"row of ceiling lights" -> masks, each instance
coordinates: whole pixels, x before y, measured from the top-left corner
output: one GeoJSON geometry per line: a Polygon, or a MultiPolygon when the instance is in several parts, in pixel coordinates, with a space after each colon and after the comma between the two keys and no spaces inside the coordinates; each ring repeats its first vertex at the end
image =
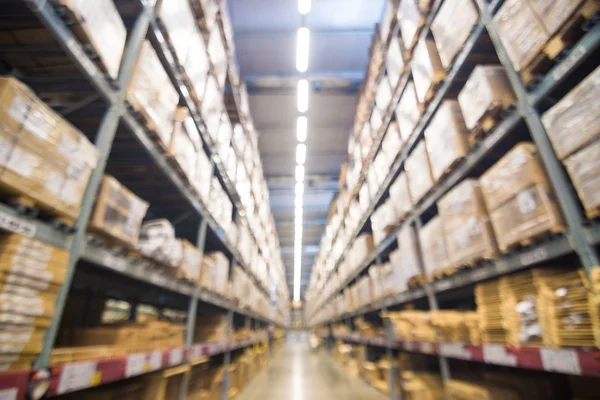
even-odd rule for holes
{"type": "MultiPolygon", "coordinates": [[[[305,165],[307,149],[305,142],[307,137],[308,125],[307,117],[303,114],[307,112],[308,108],[309,82],[305,79],[298,80],[297,93],[297,105],[298,111],[301,115],[297,117],[296,129],[298,143],[296,149],[296,162],[295,177],[296,181],[295,190],[295,225],[294,248],[294,285],[293,296],[295,302],[300,300],[302,249],[303,221],[303,201],[304,189],[305,165]]],[[[297,31],[296,68],[302,74],[307,71],[308,67],[310,32],[306,26],[301,26],[297,31]]],[[[311,11],[311,0],[298,0],[298,10],[301,15],[305,16],[311,11]]],[[[303,16],[303,25],[306,19],[303,16]]]]}

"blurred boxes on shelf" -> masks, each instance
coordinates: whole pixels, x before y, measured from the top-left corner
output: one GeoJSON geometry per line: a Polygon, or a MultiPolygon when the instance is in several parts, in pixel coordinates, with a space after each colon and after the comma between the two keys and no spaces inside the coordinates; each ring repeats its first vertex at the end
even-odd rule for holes
{"type": "Polygon", "coordinates": [[[378,85],[375,97],[375,105],[379,110],[381,114],[385,114],[391,102],[392,98],[392,89],[389,82],[387,75],[384,75],[380,81],[378,85]]]}
{"type": "Polygon", "coordinates": [[[389,192],[390,200],[395,208],[396,210],[397,220],[400,221],[405,217],[412,207],[412,199],[408,184],[407,175],[405,171],[402,170],[394,182],[390,187],[389,192]]]}
{"type": "Polygon", "coordinates": [[[227,340],[227,314],[223,313],[224,314],[203,315],[197,318],[194,332],[194,343],[201,343],[227,340]]]}
{"type": "Polygon", "coordinates": [[[225,231],[227,231],[232,223],[233,213],[233,205],[227,193],[216,176],[213,176],[210,189],[210,197],[208,205],[207,204],[208,209],[217,222],[223,229],[225,231]]]}
{"type": "Polygon", "coordinates": [[[419,106],[419,104],[415,90],[415,84],[411,79],[407,84],[400,98],[400,100],[395,112],[396,114],[396,120],[398,124],[402,141],[406,142],[409,139],[418,123],[421,116],[421,112],[419,106]]]}
{"type": "Polygon", "coordinates": [[[201,106],[201,114],[208,133],[212,139],[215,143],[221,118],[224,108],[223,94],[219,87],[217,80],[212,74],[209,74],[207,80],[203,100],[201,106]]]}
{"type": "Polygon", "coordinates": [[[409,188],[413,204],[417,204],[430,189],[434,186],[434,182],[431,170],[425,142],[423,139],[416,146],[406,160],[405,164],[405,168],[408,179],[409,188]]]}
{"type": "Polygon", "coordinates": [[[210,72],[210,66],[207,52],[206,43],[200,31],[195,26],[189,38],[189,48],[188,53],[183,65],[186,74],[192,87],[192,94],[197,100],[202,101],[204,97],[207,77],[210,72]]]}
{"type": "Polygon", "coordinates": [[[190,51],[190,39],[196,28],[196,24],[189,1],[183,0],[158,0],[156,3],[156,12],[162,24],[165,28],[168,35],[168,41],[173,48],[180,65],[184,65],[190,51]]]}
{"type": "Polygon", "coordinates": [[[425,20],[431,8],[432,0],[406,0],[400,2],[397,18],[398,18],[401,35],[404,42],[404,46],[408,52],[414,47],[418,38],[418,35],[421,29],[425,24],[425,20]]]}
{"type": "Polygon", "coordinates": [[[403,50],[404,52],[403,44],[397,36],[393,36],[390,41],[387,53],[385,64],[388,77],[392,90],[396,89],[399,83],[401,75],[405,68],[405,65],[403,57],[403,50]]]}
{"type": "Polygon", "coordinates": [[[417,237],[414,227],[411,225],[404,225],[397,235],[398,248],[390,254],[389,258],[392,265],[402,276],[401,280],[406,288],[411,284],[415,283],[423,277],[423,270],[418,250],[417,237]]]}
{"type": "Polygon", "coordinates": [[[555,34],[558,29],[562,26],[564,22],[568,20],[576,9],[581,5],[587,1],[585,0],[558,0],[550,2],[543,0],[527,0],[527,2],[530,6],[546,31],[551,35],[555,34]]]}
{"type": "Polygon", "coordinates": [[[379,206],[373,213],[371,217],[371,222],[373,237],[373,241],[376,246],[380,244],[391,232],[397,221],[397,217],[396,210],[392,201],[388,200],[379,206]]]}
{"type": "Polygon", "coordinates": [[[179,267],[182,277],[193,283],[199,283],[201,276],[201,269],[203,256],[202,251],[187,240],[180,240],[182,248],[182,256],[181,263],[179,267]]]}
{"type": "Polygon", "coordinates": [[[600,214],[600,182],[598,178],[600,175],[600,140],[597,140],[574,154],[564,161],[568,171],[586,212],[588,218],[597,218],[600,214]]]}
{"type": "Polygon", "coordinates": [[[454,59],[462,48],[470,34],[479,17],[477,10],[472,0],[456,0],[442,3],[442,4],[431,25],[431,31],[435,40],[441,62],[444,68],[448,70],[454,59]]]}
{"type": "Polygon", "coordinates": [[[172,224],[167,219],[159,219],[145,222],[142,226],[140,232],[138,249],[142,255],[168,267],[176,268],[181,265],[183,254],[183,247],[181,242],[175,237],[175,230],[172,224]]]}
{"type": "Polygon", "coordinates": [[[469,149],[468,140],[468,133],[458,102],[454,100],[445,100],[441,104],[424,133],[428,156],[430,162],[432,175],[435,182],[452,170],[458,160],[462,159],[467,153],[469,149]]]}
{"type": "Polygon", "coordinates": [[[441,219],[436,216],[420,229],[419,234],[419,239],[423,257],[423,264],[425,275],[428,279],[440,278],[449,273],[450,262],[444,237],[441,219]]]}
{"type": "Polygon", "coordinates": [[[116,240],[128,246],[135,248],[138,244],[142,221],[146,214],[148,208],[148,204],[136,196],[123,186],[113,177],[106,175],[103,178],[89,225],[92,232],[98,232],[116,240]]]}
{"type": "Polygon", "coordinates": [[[548,232],[556,233],[564,230],[564,223],[549,183],[540,161],[537,148],[531,143],[523,142],[515,146],[480,178],[480,182],[486,206],[490,216],[500,250],[505,252],[515,245],[521,243],[529,242],[539,236],[548,232]]]}
{"type": "Polygon", "coordinates": [[[194,182],[196,178],[197,168],[197,152],[203,152],[202,143],[196,126],[194,121],[191,117],[187,108],[179,107],[176,112],[174,120],[174,126],[169,147],[169,155],[173,157],[177,163],[180,169],[187,178],[189,182],[194,182]]]}
{"type": "Polygon", "coordinates": [[[507,337],[507,332],[503,323],[502,316],[502,300],[499,288],[499,280],[493,280],[484,283],[480,283],[475,286],[475,299],[477,307],[477,311],[480,317],[480,324],[482,335],[482,339],[483,343],[506,343],[507,337]]]}
{"type": "Polygon", "coordinates": [[[401,373],[401,387],[405,400],[419,400],[423,399],[432,400],[444,400],[444,390],[442,376],[438,373],[434,373],[415,371],[408,371],[404,370],[401,373]]]}
{"type": "Polygon", "coordinates": [[[209,57],[215,73],[219,87],[224,88],[227,77],[228,65],[228,60],[220,30],[216,27],[210,33],[207,49],[209,57]]]}
{"type": "Polygon", "coordinates": [[[435,86],[445,75],[444,66],[443,68],[435,43],[432,39],[425,39],[419,41],[413,51],[411,62],[411,70],[418,100],[421,105],[429,101],[433,95],[435,86]]]}
{"type": "Polygon", "coordinates": [[[150,42],[146,40],[143,44],[127,92],[127,100],[137,112],[143,116],[148,129],[156,134],[163,149],[168,149],[171,139],[173,127],[173,118],[179,100],[179,96],[150,42]]]}
{"type": "Polygon", "coordinates": [[[201,281],[201,287],[223,295],[227,295],[227,284],[229,280],[229,269],[230,263],[226,255],[221,252],[213,252],[204,255],[202,264],[201,281]]]}
{"type": "Polygon", "coordinates": [[[438,212],[440,217],[450,262],[453,267],[470,266],[481,260],[495,259],[498,255],[498,249],[487,211],[485,207],[482,193],[478,181],[474,179],[466,179],[458,184],[437,202],[438,212]]]}

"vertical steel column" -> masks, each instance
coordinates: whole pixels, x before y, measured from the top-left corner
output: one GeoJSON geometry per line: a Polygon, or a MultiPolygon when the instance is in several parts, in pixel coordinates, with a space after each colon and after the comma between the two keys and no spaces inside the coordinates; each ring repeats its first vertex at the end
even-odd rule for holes
{"type": "Polygon", "coordinates": [[[578,197],[573,190],[570,180],[555,153],[539,114],[529,99],[527,91],[521,80],[519,73],[515,70],[509,58],[493,23],[490,9],[484,0],[476,0],[481,15],[481,19],[486,28],[515,93],[519,111],[524,118],[533,139],[540,153],[543,163],[548,174],[553,188],[559,201],[560,207],[568,225],[570,239],[588,275],[592,268],[600,266],[600,258],[597,252],[587,239],[584,230],[584,217],[579,205],[578,197]]]}
{"type": "MultiPolygon", "coordinates": [[[[231,349],[228,349],[224,355],[224,368],[222,388],[220,400],[228,400],[229,396],[229,366],[231,362],[231,349]]],[[[227,318],[227,335],[228,347],[232,340],[233,324],[233,311],[229,310],[227,318]]]]}
{"type": "MultiPolygon", "coordinates": [[[[389,318],[385,318],[384,323],[386,335],[386,354],[388,362],[390,365],[388,380],[388,382],[391,400],[401,400],[398,395],[396,388],[396,382],[395,377],[399,372],[394,365],[394,359],[393,350],[395,346],[395,336],[393,328],[389,318]]],[[[382,312],[387,314],[387,307],[382,307],[382,312]]]]}
{"type": "MultiPolygon", "coordinates": [[[[126,90],[131,79],[136,61],[151,20],[154,14],[153,6],[147,5],[137,20],[125,48],[118,79],[118,88],[114,101],[110,106],[103,119],[96,136],[95,144],[100,154],[97,165],[91,175],[82,203],[80,214],[75,226],[76,230],[69,251],[69,262],[65,280],[60,290],[56,304],[56,311],[51,324],[46,333],[44,340],[44,347],[35,364],[35,368],[43,368],[48,366],[50,353],[55,341],[76,266],[81,254],[85,248],[86,235],[87,227],[97,193],[108,159],[116,131],[124,109],[124,101],[126,94],[126,90]]],[[[73,35],[66,47],[71,58],[77,59],[85,56],[73,35]],[[79,49],[80,53],[75,49],[79,49]]],[[[53,20],[52,24],[63,23],[53,20]]],[[[43,18],[46,14],[40,14],[43,18]]],[[[62,36],[57,38],[62,40],[62,36]]]]}

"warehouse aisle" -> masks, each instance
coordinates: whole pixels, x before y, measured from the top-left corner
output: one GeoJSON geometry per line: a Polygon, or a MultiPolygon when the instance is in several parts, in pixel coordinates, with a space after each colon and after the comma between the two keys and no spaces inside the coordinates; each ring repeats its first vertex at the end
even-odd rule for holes
{"type": "Polygon", "coordinates": [[[239,400],[330,400],[340,399],[349,400],[387,400],[388,398],[371,387],[366,383],[345,373],[342,369],[334,365],[332,360],[325,355],[311,352],[309,345],[304,343],[287,343],[271,361],[270,366],[258,376],[253,381],[240,395],[239,400]]]}

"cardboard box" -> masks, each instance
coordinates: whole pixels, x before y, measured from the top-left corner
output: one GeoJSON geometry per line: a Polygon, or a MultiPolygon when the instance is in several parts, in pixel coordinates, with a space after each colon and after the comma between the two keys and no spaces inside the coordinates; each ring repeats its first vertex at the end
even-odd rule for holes
{"type": "Polygon", "coordinates": [[[74,32],[83,43],[89,43],[95,52],[99,57],[101,64],[108,73],[113,79],[117,79],[120,68],[121,60],[125,45],[127,35],[127,31],[113,0],[102,0],[89,2],[74,0],[60,0],[59,3],[68,9],[70,14],[75,20],[75,24],[74,32]]]}
{"type": "Polygon", "coordinates": [[[227,76],[228,62],[227,56],[220,31],[217,26],[211,31],[208,43],[208,54],[216,75],[218,85],[220,88],[224,88],[227,76]]]}
{"type": "Polygon", "coordinates": [[[385,114],[391,102],[392,98],[392,89],[390,86],[390,81],[388,80],[388,76],[384,74],[378,85],[375,97],[376,102],[376,106],[382,114],[385,114]]]}
{"type": "Polygon", "coordinates": [[[202,149],[199,134],[194,122],[187,109],[179,107],[177,111],[170,143],[169,146],[169,155],[173,156],[184,173],[190,182],[194,181],[196,172],[197,156],[198,148],[202,149]]]}
{"type": "Polygon", "coordinates": [[[564,162],[586,212],[589,218],[596,217],[600,203],[600,181],[598,177],[600,177],[600,141],[597,140],[567,158],[564,162]]]}
{"type": "Polygon", "coordinates": [[[362,262],[374,249],[374,245],[372,235],[369,233],[361,233],[356,239],[353,244],[352,249],[355,261],[358,263],[362,262]]]}
{"type": "Polygon", "coordinates": [[[143,115],[149,128],[157,134],[163,148],[167,149],[171,139],[173,119],[176,108],[179,101],[179,96],[150,42],[146,40],[142,46],[127,93],[127,99],[136,110],[143,115]]]}
{"type": "Polygon", "coordinates": [[[529,64],[532,60],[542,49],[549,38],[549,34],[544,27],[541,21],[539,20],[528,2],[520,0],[509,0],[504,2],[494,17],[493,21],[499,36],[514,67],[518,71],[529,64]]]}
{"type": "MultiPolygon", "coordinates": [[[[397,123],[395,121],[391,121],[386,132],[384,137],[382,141],[381,150],[385,155],[388,161],[387,165],[390,167],[393,163],[400,152],[403,144],[397,123]]],[[[386,176],[388,171],[385,171],[384,177],[386,176]]]]}
{"type": "Polygon", "coordinates": [[[542,115],[542,121],[559,159],[564,160],[591,141],[600,136],[600,111],[594,105],[600,94],[600,67],[598,67],[580,83],[551,108],[542,115]]]}
{"type": "Polygon", "coordinates": [[[367,275],[358,280],[356,285],[358,288],[358,296],[359,308],[368,305],[373,301],[372,294],[372,281],[371,276],[367,275]]]}
{"type": "Polygon", "coordinates": [[[422,25],[421,21],[426,15],[429,10],[429,7],[424,7],[422,8],[419,0],[404,0],[400,2],[400,6],[398,12],[398,19],[402,38],[404,43],[404,47],[408,50],[412,49],[413,45],[417,38],[417,35],[422,25]]]}
{"type": "Polygon", "coordinates": [[[50,284],[63,284],[66,273],[66,266],[52,263],[43,263],[42,267],[38,266],[40,263],[36,260],[27,259],[19,256],[17,259],[0,261],[0,272],[4,273],[8,282],[46,291],[50,284]],[[20,279],[16,277],[21,277],[27,279],[20,279]]]}
{"type": "Polygon", "coordinates": [[[41,241],[23,236],[18,234],[0,234],[0,257],[4,256],[7,253],[29,257],[45,262],[50,261],[63,264],[66,266],[69,257],[69,253],[63,249],[55,247],[41,241]]]}
{"type": "Polygon", "coordinates": [[[53,293],[43,292],[34,296],[9,293],[4,293],[0,294],[0,308],[4,312],[18,314],[35,317],[41,317],[50,318],[54,315],[55,309],[55,304],[57,297],[57,295],[53,293]]]}
{"type": "Polygon", "coordinates": [[[401,138],[405,142],[410,138],[421,116],[421,112],[419,108],[417,96],[415,90],[415,85],[412,80],[407,83],[397,108],[396,109],[396,118],[400,131],[401,138]]]}
{"type": "Polygon", "coordinates": [[[206,205],[209,203],[211,182],[212,182],[213,168],[211,161],[205,152],[203,148],[199,148],[196,154],[196,169],[193,182],[192,183],[194,187],[200,196],[201,201],[206,205]]]}
{"type": "Polygon", "coordinates": [[[182,272],[184,277],[190,281],[195,283],[199,282],[201,275],[202,258],[203,256],[202,251],[188,241],[186,240],[180,240],[182,244],[183,252],[182,263],[181,261],[180,269],[182,272]]]}
{"type": "Polygon", "coordinates": [[[148,208],[148,204],[136,196],[111,176],[105,175],[102,181],[96,202],[93,214],[89,224],[90,230],[100,232],[118,240],[132,247],[137,247],[139,236],[142,221],[148,208]]]}
{"type": "Polygon", "coordinates": [[[431,278],[429,279],[436,277],[439,272],[447,269],[450,265],[447,249],[443,234],[444,232],[441,221],[439,217],[433,217],[427,224],[423,226],[419,232],[420,245],[423,250],[423,265],[426,277],[431,278]]]}
{"type": "Polygon", "coordinates": [[[211,289],[218,293],[226,294],[227,283],[229,279],[229,261],[225,255],[220,252],[206,253],[203,259],[203,276],[204,274],[204,269],[207,265],[209,266],[207,272],[212,272],[212,277],[208,277],[212,282],[211,289]]]}
{"type": "Polygon", "coordinates": [[[423,275],[423,269],[417,241],[418,240],[416,231],[414,227],[410,225],[405,225],[400,230],[397,236],[398,252],[393,260],[390,256],[390,261],[394,266],[396,268],[401,268],[405,279],[407,283],[412,279],[423,275]]]}
{"type": "Polygon", "coordinates": [[[207,77],[205,92],[201,107],[201,113],[206,126],[207,131],[213,140],[216,140],[221,119],[224,108],[223,95],[216,78],[211,74],[207,77]]]}
{"type": "Polygon", "coordinates": [[[442,65],[447,71],[458,53],[462,48],[478,20],[479,15],[472,0],[457,0],[445,2],[442,4],[431,25],[431,29],[442,65]]]}
{"type": "Polygon", "coordinates": [[[433,89],[438,82],[443,78],[445,74],[435,43],[432,39],[426,39],[418,42],[413,52],[411,66],[412,74],[416,92],[419,103],[423,104],[430,99],[433,93],[433,89]]]}
{"type": "Polygon", "coordinates": [[[409,187],[413,204],[417,204],[428,191],[433,187],[434,184],[424,139],[417,144],[417,145],[407,159],[405,163],[405,168],[408,179],[409,187]]]}
{"type": "Polygon", "coordinates": [[[584,0],[557,0],[550,2],[543,0],[527,0],[527,2],[541,23],[545,30],[550,36],[554,35],[557,31],[568,19],[584,0]]]}
{"type": "Polygon", "coordinates": [[[398,221],[401,221],[410,210],[413,204],[411,195],[408,183],[407,176],[406,172],[402,171],[398,176],[394,182],[390,187],[389,192],[390,198],[395,208],[398,221]]]}
{"type": "Polygon", "coordinates": [[[393,201],[389,200],[379,206],[373,213],[371,217],[371,223],[373,235],[373,241],[376,246],[383,241],[388,235],[393,227],[397,224],[398,220],[395,207],[394,206],[393,201]]]}
{"type": "Polygon", "coordinates": [[[210,71],[210,66],[205,42],[199,30],[195,26],[189,38],[189,50],[183,66],[186,74],[192,86],[195,97],[200,101],[203,101],[207,78],[210,71]]]}
{"type": "Polygon", "coordinates": [[[141,254],[165,266],[173,268],[177,268],[181,265],[183,256],[183,247],[182,242],[175,237],[175,230],[173,225],[166,219],[159,219],[144,222],[140,230],[139,240],[139,244],[138,248],[141,254]]]}
{"type": "Polygon", "coordinates": [[[393,36],[390,42],[387,53],[385,64],[388,76],[389,82],[393,91],[398,85],[405,67],[403,56],[404,49],[402,43],[397,36],[393,36]]]}
{"type": "Polygon", "coordinates": [[[469,149],[468,140],[467,142],[469,132],[466,127],[458,102],[454,100],[445,100],[441,104],[424,133],[428,156],[434,181],[437,182],[441,176],[448,172],[456,161],[465,156],[469,149]]]}
{"type": "Polygon", "coordinates": [[[471,130],[475,128],[486,115],[500,110],[509,106],[515,102],[515,98],[503,67],[498,65],[477,65],[473,71],[458,96],[458,101],[460,105],[467,129],[471,130]]]}
{"type": "Polygon", "coordinates": [[[176,56],[180,65],[183,65],[188,56],[190,48],[190,39],[196,27],[196,23],[193,16],[189,1],[185,0],[158,0],[156,6],[156,11],[167,32],[169,42],[173,47],[176,56]]]}
{"type": "Polygon", "coordinates": [[[37,329],[29,327],[11,326],[0,326],[0,355],[4,356],[9,355],[33,355],[42,352],[44,335],[46,331],[45,329],[37,329]]]}

